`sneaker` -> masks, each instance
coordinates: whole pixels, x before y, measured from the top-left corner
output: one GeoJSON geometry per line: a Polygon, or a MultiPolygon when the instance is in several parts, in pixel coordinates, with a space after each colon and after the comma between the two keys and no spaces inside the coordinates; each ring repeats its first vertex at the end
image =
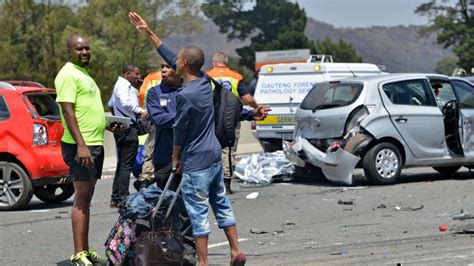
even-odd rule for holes
{"type": "Polygon", "coordinates": [[[86,251],[87,253],[87,257],[92,264],[95,265],[105,265],[107,264],[107,260],[103,258],[98,255],[97,251],[91,248],[90,248],[86,251]]]}
{"type": "Polygon", "coordinates": [[[70,257],[70,264],[73,266],[93,266],[93,265],[87,256],[87,252],[86,251],[82,251],[77,254],[70,257]]]}

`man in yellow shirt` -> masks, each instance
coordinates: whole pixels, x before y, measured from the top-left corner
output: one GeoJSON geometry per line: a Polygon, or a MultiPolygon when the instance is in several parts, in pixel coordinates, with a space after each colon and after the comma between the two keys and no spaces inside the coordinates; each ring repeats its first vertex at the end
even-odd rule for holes
{"type": "Polygon", "coordinates": [[[90,205],[97,179],[101,178],[104,155],[104,150],[103,146],[105,126],[105,116],[99,88],[86,69],[89,64],[91,53],[87,39],[78,35],[74,35],[67,41],[67,49],[70,60],[62,68],[56,76],[55,85],[57,96],[56,100],[60,105],[62,122],[64,129],[61,145],[62,154],[65,162],[69,167],[75,190],[74,204],[72,208],[71,217],[75,252],[70,261],[71,265],[82,265],[105,264],[106,260],[98,256],[97,252],[89,247],[88,236],[90,217],[90,205]]]}

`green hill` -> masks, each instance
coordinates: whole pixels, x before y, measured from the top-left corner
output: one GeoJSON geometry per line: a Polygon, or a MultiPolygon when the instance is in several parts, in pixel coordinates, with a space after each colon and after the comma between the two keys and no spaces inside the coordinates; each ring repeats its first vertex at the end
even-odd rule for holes
{"type": "MultiPolygon", "coordinates": [[[[316,40],[320,40],[328,37],[334,41],[342,40],[351,44],[362,58],[364,62],[374,63],[378,65],[385,65],[388,72],[434,72],[435,67],[437,62],[448,55],[453,55],[452,51],[448,49],[444,49],[441,45],[436,44],[436,39],[434,35],[420,37],[418,33],[420,26],[414,26],[379,27],[361,28],[336,28],[331,25],[308,18],[308,21],[305,32],[310,39],[316,40]]],[[[247,44],[247,43],[237,40],[228,41],[225,36],[219,33],[217,26],[210,21],[207,21],[203,28],[203,32],[199,34],[183,36],[171,36],[166,39],[173,48],[178,49],[188,44],[192,44],[202,48],[206,55],[206,67],[210,67],[210,59],[213,53],[217,51],[221,51],[227,53],[232,56],[237,56],[234,50],[247,44]]]]}
{"type": "Polygon", "coordinates": [[[336,28],[331,25],[313,20],[314,19],[308,19],[305,32],[308,37],[315,40],[320,40],[328,37],[334,41],[341,39],[346,42],[350,43],[356,50],[359,55],[363,58],[364,62],[368,62],[386,66],[386,71],[391,72],[434,72],[435,67],[437,62],[448,55],[454,55],[450,49],[445,49],[440,45],[436,44],[436,38],[434,34],[427,36],[419,36],[418,32],[420,28],[419,26],[374,27],[366,28],[336,28]]]}

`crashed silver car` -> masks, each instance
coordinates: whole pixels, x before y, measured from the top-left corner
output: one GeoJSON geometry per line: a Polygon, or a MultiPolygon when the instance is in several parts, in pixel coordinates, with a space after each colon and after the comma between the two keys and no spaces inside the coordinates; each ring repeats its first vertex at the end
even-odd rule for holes
{"type": "Polygon", "coordinates": [[[474,84],[462,79],[438,75],[412,74],[384,74],[379,75],[319,83],[305,97],[296,113],[296,124],[294,134],[294,142],[286,144],[285,152],[287,157],[297,165],[302,166],[308,163],[321,168],[326,178],[332,181],[351,185],[353,170],[357,167],[363,168],[366,176],[373,184],[394,184],[399,178],[402,168],[424,166],[429,166],[444,174],[451,174],[457,171],[461,166],[474,167],[474,84]]]}

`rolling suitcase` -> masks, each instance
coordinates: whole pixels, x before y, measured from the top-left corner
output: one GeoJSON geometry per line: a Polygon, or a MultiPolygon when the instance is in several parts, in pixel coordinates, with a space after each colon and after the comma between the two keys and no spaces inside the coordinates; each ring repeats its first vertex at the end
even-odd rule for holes
{"type": "Polygon", "coordinates": [[[175,194],[166,210],[163,210],[162,205],[165,195],[169,188],[175,177],[175,171],[173,171],[170,176],[165,186],[155,207],[151,212],[150,231],[141,231],[140,235],[136,236],[135,249],[135,254],[132,265],[148,266],[163,265],[182,265],[183,263],[184,252],[183,239],[181,232],[171,227],[170,214],[175,204],[181,189],[181,181],[178,187],[175,194]],[[159,224],[157,226],[157,219],[159,224]]]}

